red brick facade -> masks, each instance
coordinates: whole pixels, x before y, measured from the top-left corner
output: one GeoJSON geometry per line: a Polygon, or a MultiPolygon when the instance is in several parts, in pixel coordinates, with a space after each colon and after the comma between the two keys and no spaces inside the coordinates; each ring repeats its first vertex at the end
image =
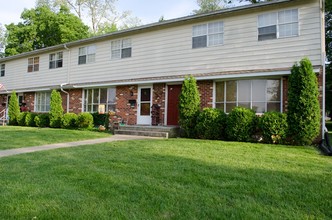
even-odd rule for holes
{"type": "Polygon", "coordinates": [[[24,93],[23,97],[23,101],[26,103],[27,111],[34,112],[35,95],[35,93],[34,92],[30,92],[28,93],[24,93]]]}
{"type": "Polygon", "coordinates": [[[213,107],[213,81],[211,80],[207,81],[198,81],[197,84],[200,95],[201,103],[201,109],[211,107],[213,107]]]}
{"type": "Polygon", "coordinates": [[[162,83],[160,84],[154,84],[153,87],[153,104],[156,104],[160,107],[159,118],[160,121],[158,122],[162,125],[166,124],[165,123],[165,107],[166,103],[165,102],[166,88],[166,84],[162,83]]]}
{"type": "MultiPolygon", "coordinates": [[[[69,112],[72,112],[77,114],[82,112],[83,96],[83,90],[81,89],[73,89],[69,90],[64,90],[69,93],[69,112]]],[[[65,113],[67,110],[67,94],[61,91],[60,91],[62,99],[62,105],[65,113]]]]}
{"type": "Polygon", "coordinates": [[[131,103],[130,105],[129,100],[137,100],[138,96],[138,89],[137,85],[131,85],[129,86],[118,86],[116,89],[116,114],[120,116],[128,125],[136,125],[137,123],[137,104],[136,102],[135,106],[131,107],[131,103]]]}

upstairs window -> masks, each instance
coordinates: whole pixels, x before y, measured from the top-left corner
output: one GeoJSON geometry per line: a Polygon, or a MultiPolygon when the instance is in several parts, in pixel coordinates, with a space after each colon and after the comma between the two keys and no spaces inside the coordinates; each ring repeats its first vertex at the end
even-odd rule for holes
{"type": "Polygon", "coordinates": [[[124,40],[120,40],[112,41],[111,44],[111,59],[114,59],[127,58],[131,57],[132,53],[131,39],[122,39],[124,40]]]}
{"type": "Polygon", "coordinates": [[[79,65],[84,64],[91,63],[95,62],[96,46],[92,45],[92,46],[83,47],[79,48],[79,52],[78,63],[79,65]]]}
{"type": "Polygon", "coordinates": [[[49,69],[61,68],[63,65],[63,52],[57,52],[59,53],[50,54],[49,57],[49,69]]]}
{"type": "Polygon", "coordinates": [[[39,71],[39,57],[35,57],[31,58],[28,58],[28,72],[32,72],[39,71]]]}
{"type": "Polygon", "coordinates": [[[201,48],[210,46],[221,45],[223,44],[223,22],[210,22],[212,23],[197,25],[193,26],[192,33],[192,48],[201,48]]]}
{"type": "Polygon", "coordinates": [[[5,75],[5,64],[1,64],[0,67],[0,77],[4,77],[5,75]]]}
{"type": "Polygon", "coordinates": [[[298,24],[298,9],[293,9],[289,10],[286,10],[272,13],[264,14],[258,16],[258,40],[260,41],[279,38],[298,36],[299,29],[298,24]]]}

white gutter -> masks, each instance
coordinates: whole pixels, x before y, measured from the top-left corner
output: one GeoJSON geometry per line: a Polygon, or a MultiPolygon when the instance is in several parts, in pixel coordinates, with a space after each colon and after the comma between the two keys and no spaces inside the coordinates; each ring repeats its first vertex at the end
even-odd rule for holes
{"type": "Polygon", "coordinates": [[[67,100],[66,111],[68,114],[69,110],[69,93],[64,90],[63,87],[65,85],[67,85],[67,83],[62,83],[60,86],[61,91],[67,95],[67,100]]]}

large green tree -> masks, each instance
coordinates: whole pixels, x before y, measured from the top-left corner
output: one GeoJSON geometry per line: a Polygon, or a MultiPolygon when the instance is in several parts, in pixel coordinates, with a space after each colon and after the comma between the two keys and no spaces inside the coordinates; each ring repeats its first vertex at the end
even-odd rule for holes
{"type": "Polygon", "coordinates": [[[205,13],[222,9],[227,2],[227,0],[196,0],[197,4],[199,7],[199,9],[193,11],[194,14],[198,14],[205,13]]]}
{"type": "Polygon", "coordinates": [[[77,17],[70,13],[69,9],[65,7],[61,7],[59,11],[57,12],[52,11],[49,7],[43,6],[29,10],[25,9],[21,15],[22,20],[24,21],[17,24],[12,23],[6,26],[7,30],[7,43],[5,52],[6,56],[13,55],[46,47],[52,46],[77,40],[89,37],[88,27],[77,17]]]}
{"type": "Polygon", "coordinates": [[[6,31],[2,24],[0,22],[0,58],[4,57],[4,53],[5,43],[6,42],[5,39],[5,35],[6,31]]]}

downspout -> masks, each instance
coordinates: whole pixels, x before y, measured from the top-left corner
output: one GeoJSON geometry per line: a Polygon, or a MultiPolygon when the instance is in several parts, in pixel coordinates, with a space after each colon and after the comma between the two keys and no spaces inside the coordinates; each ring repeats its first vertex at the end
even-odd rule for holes
{"type": "Polygon", "coordinates": [[[69,82],[70,66],[71,56],[70,49],[65,45],[67,44],[64,44],[64,48],[68,51],[68,57],[67,72],[67,83],[62,83],[60,86],[61,91],[67,95],[66,106],[66,113],[70,112],[69,111],[69,102],[70,96],[69,98],[69,93],[63,89],[63,86],[68,84],[69,82]]]}
{"type": "Polygon", "coordinates": [[[322,0],[322,14],[321,23],[322,33],[323,35],[321,41],[322,39],[322,44],[323,50],[322,54],[323,76],[323,87],[322,108],[322,138],[324,141],[325,125],[325,102],[326,96],[325,94],[326,90],[325,86],[326,82],[326,72],[325,61],[326,57],[325,46],[325,0],[322,0]]]}

